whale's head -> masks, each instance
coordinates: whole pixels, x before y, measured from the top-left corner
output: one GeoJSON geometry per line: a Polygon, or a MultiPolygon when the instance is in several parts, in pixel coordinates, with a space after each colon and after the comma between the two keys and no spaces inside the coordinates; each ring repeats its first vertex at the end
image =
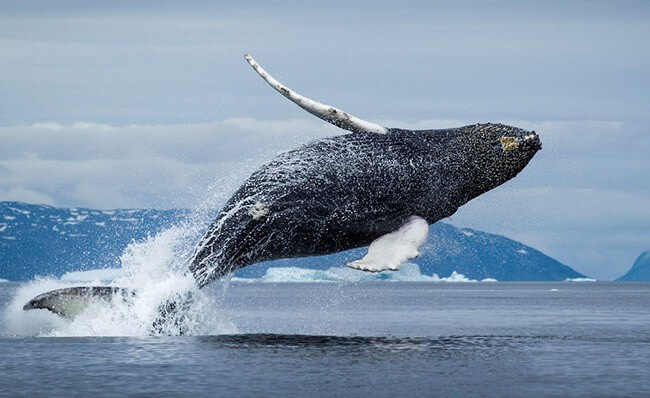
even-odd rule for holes
{"type": "Polygon", "coordinates": [[[535,132],[507,125],[490,123],[486,124],[478,124],[459,128],[463,132],[459,136],[460,144],[467,155],[475,173],[480,175],[489,185],[496,186],[512,178],[521,171],[541,148],[541,142],[539,137],[535,132]]]}

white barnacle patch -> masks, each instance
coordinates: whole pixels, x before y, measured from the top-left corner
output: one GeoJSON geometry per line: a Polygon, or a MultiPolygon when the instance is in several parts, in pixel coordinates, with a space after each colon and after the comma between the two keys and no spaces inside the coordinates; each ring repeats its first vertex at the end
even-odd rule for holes
{"type": "Polygon", "coordinates": [[[507,152],[518,149],[518,143],[515,137],[509,136],[503,136],[499,138],[501,144],[503,152],[507,152]]]}
{"type": "Polygon", "coordinates": [[[252,216],[253,220],[258,220],[268,215],[269,213],[269,209],[267,205],[259,201],[256,203],[249,209],[248,214],[252,216]]]}

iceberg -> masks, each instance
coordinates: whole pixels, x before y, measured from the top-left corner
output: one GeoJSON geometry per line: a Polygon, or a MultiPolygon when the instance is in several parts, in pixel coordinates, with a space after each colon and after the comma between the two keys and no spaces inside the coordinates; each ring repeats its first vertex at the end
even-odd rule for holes
{"type": "Polygon", "coordinates": [[[429,276],[421,273],[420,268],[417,264],[408,263],[403,265],[399,271],[386,271],[378,273],[370,273],[346,267],[331,267],[325,270],[312,269],[295,267],[272,267],[267,269],[264,275],[259,278],[249,278],[233,277],[230,281],[237,282],[295,283],[359,282],[374,282],[378,281],[399,282],[445,282],[458,283],[479,282],[454,271],[449,277],[441,277],[436,274],[429,276]]]}
{"type": "MultiPolygon", "coordinates": [[[[397,271],[386,271],[378,273],[371,273],[346,267],[331,267],[325,270],[294,267],[269,267],[261,278],[252,278],[232,277],[229,281],[245,283],[263,282],[268,283],[285,283],[370,282],[384,281],[393,282],[437,282],[460,283],[474,283],[480,281],[468,278],[464,275],[455,271],[447,277],[441,277],[435,273],[430,276],[421,273],[419,265],[412,263],[406,263],[397,271]]],[[[124,275],[123,268],[106,268],[71,272],[66,273],[60,278],[60,282],[75,283],[109,283],[124,275]]],[[[487,278],[480,282],[496,282],[496,279],[487,278]]]]}

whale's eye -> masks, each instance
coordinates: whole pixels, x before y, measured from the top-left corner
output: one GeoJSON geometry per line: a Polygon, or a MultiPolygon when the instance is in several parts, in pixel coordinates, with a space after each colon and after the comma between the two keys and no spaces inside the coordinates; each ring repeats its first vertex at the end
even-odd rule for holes
{"type": "Polygon", "coordinates": [[[507,152],[512,151],[517,149],[518,148],[518,144],[516,138],[511,136],[503,136],[499,138],[503,152],[507,152]]]}

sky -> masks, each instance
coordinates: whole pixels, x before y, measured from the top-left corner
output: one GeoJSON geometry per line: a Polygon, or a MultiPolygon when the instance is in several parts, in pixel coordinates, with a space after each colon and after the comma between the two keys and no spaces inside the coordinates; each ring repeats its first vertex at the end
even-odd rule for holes
{"type": "Polygon", "coordinates": [[[544,148],[517,178],[465,205],[447,221],[456,225],[502,234],[532,246],[587,275],[606,280],[620,276],[650,244],[650,2],[508,2],[427,1],[423,2],[248,2],[0,1],[0,199],[67,207],[114,208],[193,208],[203,203],[222,203],[248,174],[275,155],[309,141],[344,132],[305,113],[269,88],[247,65],[242,55],[248,51],[275,77],[302,94],[386,126],[408,128],[445,128],[480,122],[501,122],[537,131],[544,148]]]}

